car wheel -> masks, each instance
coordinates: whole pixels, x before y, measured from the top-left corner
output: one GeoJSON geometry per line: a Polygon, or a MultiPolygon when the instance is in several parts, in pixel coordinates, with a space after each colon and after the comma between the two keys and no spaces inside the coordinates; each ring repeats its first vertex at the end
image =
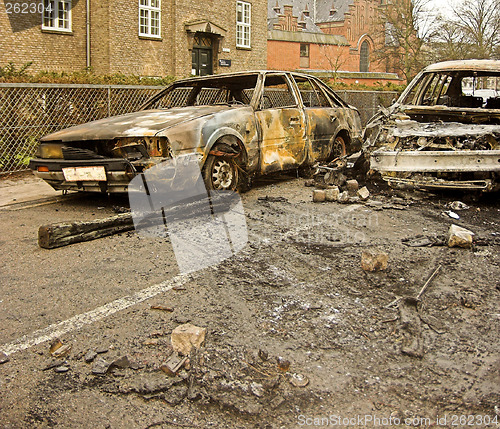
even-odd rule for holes
{"type": "Polygon", "coordinates": [[[238,183],[238,169],[233,159],[209,155],[205,164],[204,171],[204,178],[207,188],[213,190],[236,190],[238,183]]]}
{"type": "Polygon", "coordinates": [[[339,135],[337,135],[333,143],[332,152],[330,158],[334,159],[345,156],[347,153],[347,149],[345,141],[343,137],[339,135]]]}

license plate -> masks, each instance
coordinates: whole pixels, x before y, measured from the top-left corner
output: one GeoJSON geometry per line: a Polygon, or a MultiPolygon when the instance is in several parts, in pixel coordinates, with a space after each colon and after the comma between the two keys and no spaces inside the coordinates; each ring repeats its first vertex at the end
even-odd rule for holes
{"type": "Polygon", "coordinates": [[[107,181],[106,172],[104,166],[92,166],[90,167],[67,167],[62,169],[65,180],[70,182],[81,181],[107,181]]]}

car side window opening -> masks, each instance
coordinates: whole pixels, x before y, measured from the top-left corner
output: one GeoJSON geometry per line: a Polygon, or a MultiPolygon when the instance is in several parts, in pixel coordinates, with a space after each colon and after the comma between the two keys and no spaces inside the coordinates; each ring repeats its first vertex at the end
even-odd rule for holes
{"type": "Polygon", "coordinates": [[[438,74],[434,74],[431,79],[428,83],[422,95],[421,100],[422,105],[430,106],[435,105],[439,93],[438,89],[440,86],[441,80],[441,76],[438,74]]]}
{"type": "Polygon", "coordinates": [[[260,109],[280,108],[289,107],[297,107],[297,101],[290,86],[288,81],[284,75],[268,75],[265,79],[264,86],[260,103],[260,109]]]}
{"type": "Polygon", "coordinates": [[[305,107],[331,107],[331,103],[317,83],[315,81],[308,79],[300,80],[296,78],[295,79],[298,87],[302,98],[303,103],[305,107]]]}

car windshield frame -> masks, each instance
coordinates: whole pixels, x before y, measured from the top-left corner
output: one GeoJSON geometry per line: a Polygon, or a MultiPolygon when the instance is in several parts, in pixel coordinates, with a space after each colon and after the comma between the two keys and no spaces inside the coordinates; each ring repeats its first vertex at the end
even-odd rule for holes
{"type": "Polygon", "coordinates": [[[484,70],[457,70],[432,70],[419,73],[412,82],[405,90],[400,97],[397,104],[417,108],[440,108],[447,107],[453,109],[498,109],[498,95],[500,95],[500,71],[484,70]],[[495,95],[485,99],[480,94],[476,96],[475,92],[486,89],[493,91],[495,95]],[[485,85],[494,85],[495,88],[484,88],[485,85]],[[470,90],[464,87],[471,86],[470,90]]]}
{"type": "Polygon", "coordinates": [[[216,75],[209,77],[186,79],[175,82],[152,97],[141,106],[140,110],[157,109],[166,109],[178,107],[196,106],[231,105],[254,105],[254,98],[256,90],[262,77],[258,72],[252,74],[224,75],[216,75]],[[174,92],[184,92],[182,96],[175,97],[174,92]],[[163,99],[167,99],[163,105],[158,103],[163,99]],[[179,100],[184,100],[184,102],[179,102],[179,100]],[[208,94],[213,91],[212,95],[208,94]]]}

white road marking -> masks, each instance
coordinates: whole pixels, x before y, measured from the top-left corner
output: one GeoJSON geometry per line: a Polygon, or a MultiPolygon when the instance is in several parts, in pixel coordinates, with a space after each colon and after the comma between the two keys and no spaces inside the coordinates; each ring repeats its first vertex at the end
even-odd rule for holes
{"type": "Polygon", "coordinates": [[[177,286],[181,286],[191,279],[191,275],[178,275],[171,279],[156,285],[151,286],[138,292],[133,295],[123,297],[83,314],[77,315],[67,320],[52,325],[24,336],[10,343],[0,346],[0,350],[9,355],[32,347],[44,342],[52,340],[69,332],[91,324],[132,306],[151,298],[161,293],[166,292],[177,286]]]}

